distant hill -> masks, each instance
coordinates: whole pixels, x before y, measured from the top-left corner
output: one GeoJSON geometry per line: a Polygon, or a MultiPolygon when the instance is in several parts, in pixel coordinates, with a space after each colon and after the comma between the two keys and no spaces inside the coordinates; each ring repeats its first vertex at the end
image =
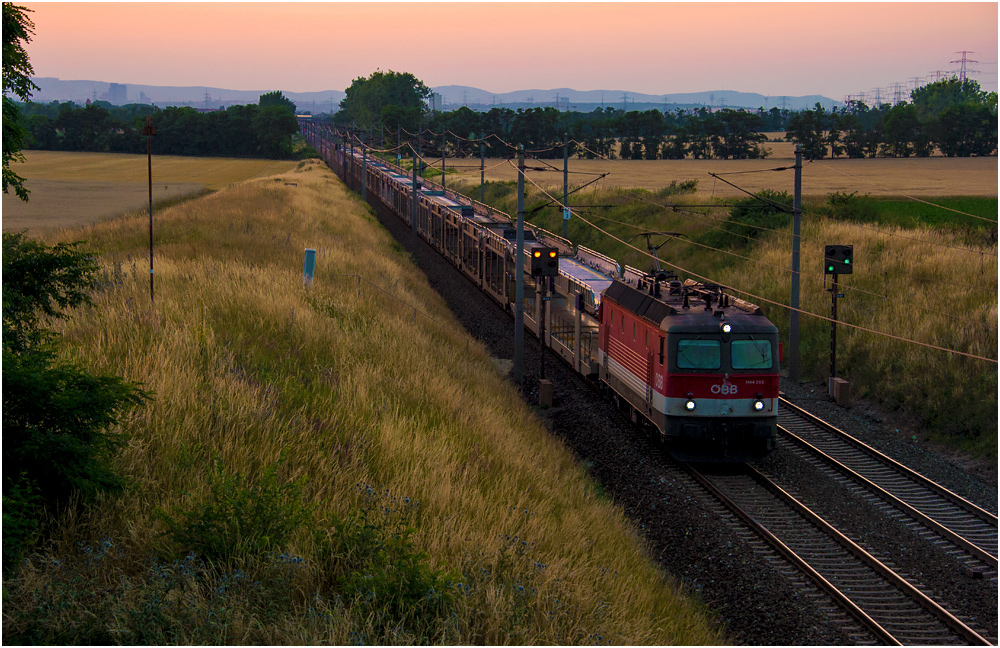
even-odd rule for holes
{"type": "Polygon", "coordinates": [[[445,111],[463,105],[476,109],[489,108],[495,105],[524,107],[529,106],[552,106],[590,112],[599,106],[642,110],[652,108],[668,108],[702,106],[717,108],[763,108],[767,110],[776,107],[796,110],[812,108],[817,102],[828,109],[843,103],[821,95],[793,96],[768,96],[757,93],[723,90],[688,93],[668,93],[655,95],[619,90],[600,90],[580,91],[569,88],[519,90],[505,93],[493,93],[474,87],[452,85],[432,88],[443,98],[445,111]]]}
{"type": "MultiPolygon", "coordinates": [[[[104,81],[80,80],[63,80],[47,77],[38,77],[32,79],[40,89],[33,93],[32,100],[38,103],[47,103],[53,101],[72,101],[83,104],[88,100],[104,100],[116,105],[131,103],[151,103],[160,106],[190,106],[198,108],[217,108],[233,105],[256,104],[261,95],[280,88],[256,90],[236,90],[202,86],[160,86],[128,84],[115,84],[104,81]],[[124,89],[125,99],[121,99],[122,85],[124,89]],[[120,86],[113,90],[112,85],[120,86]]],[[[346,94],[342,91],[296,92],[281,90],[284,95],[296,104],[298,110],[318,113],[334,111],[346,94]]]]}
{"type": "MultiPolygon", "coordinates": [[[[570,109],[587,113],[601,106],[633,110],[690,108],[694,107],[768,109],[776,107],[797,110],[811,108],[818,102],[827,109],[843,104],[821,95],[795,96],[768,96],[757,93],[723,90],[655,95],[619,90],[529,89],[503,93],[495,93],[469,86],[450,85],[431,88],[441,98],[434,104],[437,109],[452,110],[464,105],[476,110],[488,110],[494,106],[517,108],[553,106],[563,110],[570,109]]],[[[277,89],[296,104],[298,111],[317,113],[335,111],[346,94],[341,89],[315,92],[292,92],[275,88],[256,90],[236,90],[202,86],[160,86],[112,83],[104,81],[78,80],[64,80],[48,77],[34,77],[33,81],[40,87],[31,98],[36,102],[67,101],[83,103],[87,100],[103,100],[118,105],[129,103],[151,103],[160,106],[189,106],[209,109],[257,102],[260,95],[277,89]]]]}

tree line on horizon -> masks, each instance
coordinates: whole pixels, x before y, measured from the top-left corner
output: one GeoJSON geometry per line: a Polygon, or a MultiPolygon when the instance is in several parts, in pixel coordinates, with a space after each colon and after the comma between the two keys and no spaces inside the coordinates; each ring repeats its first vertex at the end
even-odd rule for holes
{"type": "Polygon", "coordinates": [[[189,107],[170,107],[162,109],[146,104],[133,104],[118,106],[102,101],[79,105],[73,102],[25,103],[19,105],[23,125],[27,132],[26,148],[40,150],[77,151],[119,153],[145,153],[145,141],[141,132],[148,116],[156,128],[154,149],[158,154],[173,155],[288,159],[294,156],[293,138],[299,129],[295,114],[295,105],[279,91],[262,94],[257,104],[231,106],[223,110],[205,112],[189,107]]]}
{"type": "MultiPolygon", "coordinates": [[[[587,113],[546,107],[518,109],[499,107],[481,113],[464,106],[452,111],[429,111],[426,102],[432,91],[411,73],[379,72],[353,80],[336,114],[313,117],[355,129],[366,142],[385,149],[418,136],[422,155],[508,157],[512,145],[521,144],[539,158],[562,158],[564,139],[570,140],[569,155],[587,159],[762,159],[770,155],[767,133],[784,132],[786,140],[801,145],[805,158],[923,157],[939,152],[948,156],[991,156],[997,153],[997,92],[984,93],[976,81],[946,78],[913,90],[910,101],[869,107],[858,100],[828,111],[818,104],[811,110],[690,109],[630,111],[609,107],[587,113]]],[[[72,102],[19,105],[27,133],[27,149],[139,153],[144,149],[141,133],[146,117],[151,117],[158,131],[154,149],[161,154],[288,159],[294,155],[292,139],[298,129],[294,103],[276,91],[261,96],[260,103],[204,113],[189,107],[158,108],[140,103],[117,107],[102,101],[81,106],[72,102]]]]}
{"type": "Polygon", "coordinates": [[[387,147],[420,134],[421,152],[429,156],[446,155],[505,157],[511,155],[510,145],[522,144],[538,157],[561,158],[563,140],[571,139],[570,154],[584,158],[661,159],[754,159],[769,156],[766,133],[785,131],[786,140],[799,144],[808,159],[827,157],[893,157],[928,156],[936,150],[947,156],[996,155],[997,145],[997,92],[984,93],[976,81],[948,78],[914,89],[909,102],[871,106],[855,101],[827,112],[819,103],[812,110],[796,111],[783,110],[693,109],[630,111],[608,107],[588,112],[564,112],[552,107],[517,109],[498,107],[482,113],[463,107],[450,111],[428,111],[424,103],[432,91],[411,74],[377,71],[367,78],[355,78],[336,114],[315,117],[354,129],[367,140],[387,147]],[[484,143],[485,151],[480,151],[480,138],[492,135],[484,143]]]}

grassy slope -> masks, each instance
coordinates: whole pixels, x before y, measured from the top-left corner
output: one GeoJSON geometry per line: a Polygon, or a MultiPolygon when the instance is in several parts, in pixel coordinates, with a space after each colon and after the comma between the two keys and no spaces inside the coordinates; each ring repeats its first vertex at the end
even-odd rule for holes
{"type": "Polygon", "coordinates": [[[143,218],[130,217],[73,231],[68,238],[88,240],[99,253],[104,282],[93,307],[78,312],[65,326],[66,355],[88,366],[140,381],[156,394],[155,401],[122,427],[132,437],[115,462],[133,484],[128,491],[56,521],[51,552],[5,582],[4,636],[32,636],[44,643],[120,641],[126,643],[519,643],[716,644],[723,640],[699,608],[653,567],[628,520],[596,491],[568,450],[552,439],[494,368],[486,351],[465,337],[445,306],[397,246],[327,170],[310,164],[282,177],[247,182],[166,211],[156,220],[156,306],[149,305],[143,218]],[[208,496],[207,469],[215,457],[229,470],[257,478],[285,452],[279,475],[286,480],[306,478],[305,492],[322,519],[343,519],[353,511],[388,520],[398,508],[414,528],[415,549],[428,553],[428,568],[448,570],[450,606],[438,617],[402,622],[371,600],[339,593],[326,574],[344,559],[329,547],[337,535],[321,524],[317,533],[299,533],[272,555],[207,566],[195,558],[169,562],[180,548],[169,543],[154,512],[208,496]],[[319,249],[316,283],[309,292],[301,286],[302,250],[319,249]],[[359,299],[355,272],[407,303],[366,288],[359,299]],[[241,590],[233,583],[260,579],[241,590]]]}
{"type": "MultiPolygon", "coordinates": [[[[983,221],[913,202],[880,201],[872,222],[852,222],[828,217],[822,201],[805,202],[801,250],[801,309],[829,318],[831,310],[830,279],[821,273],[825,243],[852,243],[855,250],[855,273],[840,278],[839,289],[847,298],[838,301],[838,320],[877,331],[996,360],[997,356],[997,276],[995,231],[983,221]]],[[[686,237],[668,242],[658,251],[665,270],[679,267],[747,292],[747,299],[759,303],[777,325],[787,346],[789,313],[778,305],[790,302],[791,227],[759,232],[759,242],[745,248],[721,252],[691,242],[713,227],[723,226],[728,207],[695,207],[677,212],[656,206],[704,202],[703,195],[670,194],[669,188],[652,191],[614,189],[578,193],[572,202],[587,205],[617,205],[612,209],[583,208],[583,218],[573,218],[569,226],[570,239],[635,267],[647,269],[652,265],[643,237],[634,238],[628,246],[595,229],[599,227],[625,241],[643,231],[682,232],[686,237]]],[[[851,381],[855,395],[872,396],[886,405],[916,415],[933,438],[994,463],[997,456],[997,364],[971,359],[840,326],[838,330],[837,374],[851,381]]],[[[801,378],[822,382],[829,373],[830,322],[805,315],[800,318],[801,378]]],[[[532,208],[549,200],[536,188],[528,184],[525,206],[529,221],[557,234],[561,232],[561,217],[552,206],[531,215],[532,208]]],[[[488,183],[486,202],[509,214],[516,214],[516,190],[512,182],[488,183]]],[[[941,199],[943,205],[989,218],[996,211],[994,198],[941,199]]],[[[448,185],[479,200],[478,179],[448,185]]]]}

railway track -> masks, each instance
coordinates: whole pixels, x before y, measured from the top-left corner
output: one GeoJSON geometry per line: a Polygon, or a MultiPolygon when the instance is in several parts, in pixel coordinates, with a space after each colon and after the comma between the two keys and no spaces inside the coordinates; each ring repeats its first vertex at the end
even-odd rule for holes
{"type": "Polygon", "coordinates": [[[833,478],[848,482],[877,508],[894,517],[905,516],[905,522],[930,542],[938,546],[964,565],[966,573],[973,577],[997,582],[998,520],[994,515],[787,401],[782,399],[779,415],[779,435],[790,442],[799,455],[833,478]]]}
{"type": "MultiPolygon", "coordinates": [[[[805,564],[801,567],[790,567],[790,559],[783,555],[790,547],[811,545],[810,539],[794,540],[794,534],[802,533],[808,536],[823,535],[823,522],[812,523],[814,531],[806,531],[811,523],[804,522],[800,513],[799,519],[789,518],[781,532],[785,539],[776,541],[775,546],[785,548],[765,551],[767,561],[776,560],[782,564],[779,569],[783,574],[794,573],[788,579],[797,595],[800,590],[806,592],[807,599],[817,602],[820,610],[806,617],[809,626],[815,625],[818,616],[829,616],[833,625],[848,633],[859,644],[878,644],[901,643],[918,645],[961,644],[991,645],[972,629],[950,614],[884,566],[880,568],[864,562],[847,564],[846,560],[854,554],[842,544],[827,540],[824,548],[815,552],[814,565],[805,564]],[[815,581],[826,585],[813,586],[801,573],[818,576],[815,581]],[[826,601],[840,596],[843,600],[839,605],[826,601]],[[849,592],[845,596],[833,583],[841,585],[849,592]],[[824,554],[836,556],[823,563],[824,554]],[[908,589],[914,592],[910,595],[898,593],[908,589]],[[855,618],[873,620],[854,622],[855,618]],[[880,595],[871,592],[885,592],[880,595]]],[[[647,520],[651,517],[660,518],[660,510],[653,503],[669,502],[674,495],[660,474],[655,483],[637,479],[627,490],[643,491],[637,495],[633,495],[635,508],[647,520]]],[[[664,551],[677,549],[679,543],[675,533],[676,525],[663,527],[662,537],[670,538],[670,542],[663,545],[664,551]]],[[[729,607],[738,610],[733,619],[752,615],[755,604],[744,602],[740,596],[741,603],[729,607]]],[[[735,532],[743,538],[753,537],[753,542],[763,544],[752,531],[742,529],[735,532]]],[[[622,471],[609,467],[607,472],[616,472],[614,480],[624,482],[634,481],[622,476],[622,471]]],[[[713,575],[722,571],[695,567],[693,573],[713,575]]],[[[594,464],[603,464],[603,455],[589,454],[594,464]]],[[[844,537],[848,547],[854,546],[858,551],[865,551],[844,537]]],[[[577,452],[583,456],[589,455],[584,444],[577,452]]],[[[769,531],[760,533],[760,537],[779,536],[769,531]]],[[[746,492],[745,486],[735,485],[737,493],[746,492]]],[[[761,513],[749,514],[749,519],[763,518],[761,513]]],[[[673,519],[682,514],[672,511],[667,518],[673,519]]],[[[728,602],[726,597],[717,591],[714,596],[728,602]]],[[[797,610],[812,609],[809,605],[803,607],[792,604],[797,610]]],[[[680,567],[682,573],[691,573],[688,567],[680,567]]],[[[709,532],[712,538],[719,533],[717,529],[709,532]]],[[[725,514],[726,520],[732,520],[734,514],[725,514]]],[[[766,616],[773,621],[773,616],[769,611],[766,616]]],[[[756,564],[751,570],[761,571],[756,564]]],[[[780,587],[775,587],[775,591],[785,591],[780,587]]],[[[794,636],[806,636],[803,631],[794,636]]],[[[787,402],[784,411],[790,409],[787,402]]],[[[720,583],[733,581],[722,579],[720,583]]],[[[981,575],[989,571],[980,570],[981,575]]],[[[743,561],[757,563],[756,560],[743,561]]],[[[806,632],[816,629],[811,627],[806,632]]]]}
{"type": "Polygon", "coordinates": [[[898,575],[751,466],[707,474],[688,464],[689,473],[758,535],[803,573],[870,632],[876,643],[894,645],[993,645],[964,622],[946,610],[916,587],[898,575]]]}

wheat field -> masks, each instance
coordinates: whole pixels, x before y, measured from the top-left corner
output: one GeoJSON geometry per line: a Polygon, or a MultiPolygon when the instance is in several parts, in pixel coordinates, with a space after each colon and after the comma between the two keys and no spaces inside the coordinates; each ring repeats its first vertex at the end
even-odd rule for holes
{"type": "MultiPolygon", "coordinates": [[[[835,192],[855,192],[881,197],[998,196],[998,158],[960,158],[930,157],[899,159],[886,158],[856,159],[842,158],[803,162],[802,192],[805,197],[822,197],[835,192]]],[[[571,158],[568,165],[570,187],[579,186],[606,172],[608,176],[591,185],[594,189],[617,187],[655,190],[693,180],[698,181],[698,198],[740,198],[752,193],[765,189],[794,193],[794,182],[793,157],[773,157],[762,160],[589,160],[571,158]],[[732,186],[712,176],[713,172],[736,185],[732,186]]],[[[544,161],[528,160],[527,165],[541,170],[528,171],[526,185],[536,183],[558,197],[562,195],[562,159],[544,161]]],[[[479,184],[479,158],[447,159],[450,180],[479,184]]],[[[513,164],[499,159],[486,159],[486,181],[517,181],[516,160],[513,164]]]]}
{"type": "MultiPolygon", "coordinates": [[[[25,162],[12,164],[12,170],[26,179],[25,186],[31,193],[27,204],[12,194],[3,194],[3,231],[28,230],[33,233],[92,223],[115,217],[127,212],[148,210],[150,186],[149,179],[149,163],[146,155],[112,154],[76,152],[24,151],[25,162]]],[[[154,155],[152,165],[152,195],[154,207],[219,189],[239,181],[286,171],[294,167],[295,162],[285,161],[223,158],[200,158],[154,155]]]]}

